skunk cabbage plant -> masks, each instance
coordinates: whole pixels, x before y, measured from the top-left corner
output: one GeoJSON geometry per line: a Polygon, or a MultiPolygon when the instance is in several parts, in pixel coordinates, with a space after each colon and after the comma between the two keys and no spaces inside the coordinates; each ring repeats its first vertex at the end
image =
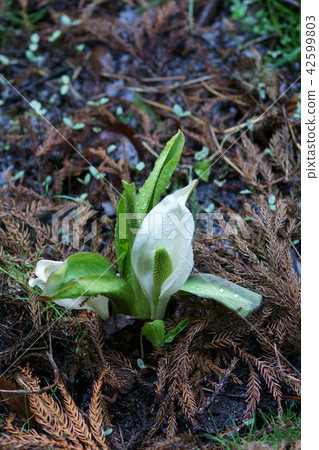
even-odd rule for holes
{"type": "Polygon", "coordinates": [[[117,208],[117,219],[115,237],[118,273],[110,262],[100,254],[87,252],[80,252],[70,256],[63,262],[59,261],[41,260],[36,264],[35,277],[28,282],[31,287],[37,286],[43,290],[42,299],[51,300],[67,308],[94,310],[105,320],[109,317],[109,302],[115,312],[149,320],[144,326],[142,332],[157,348],[169,341],[188,324],[186,318],[174,329],[165,334],[165,325],[163,321],[168,303],[174,294],[184,295],[189,294],[215,300],[241,315],[244,318],[260,305],[261,299],[260,295],[214,275],[205,273],[191,274],[193,263],[192,241],[194,233],[194,218],[185,204],[198,183],[196,179],[185,187],[176,191],[160,200],[169,183],[180,157],[184,142],[184,135],[179,131],[166,145],[156,162],[153,170],[137,195],[134,183],[129,184],[123,181],[123,193],[117,208]]]}

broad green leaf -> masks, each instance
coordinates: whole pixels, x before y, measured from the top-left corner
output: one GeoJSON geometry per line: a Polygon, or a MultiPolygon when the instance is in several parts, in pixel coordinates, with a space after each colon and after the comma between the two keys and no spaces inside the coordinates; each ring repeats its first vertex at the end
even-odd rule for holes
{"type": "Polygon", "coordinates": [[[161,348],[164,344],[165,325],[163,321],[161,320],[154,320],[156,321],[149,322],[144,325],[142,329],[142,335],[143,335],[151,342],[153,346],[157,348],[161,348]]]}
{"type": "Polygon", "coordinates": [[[123,193],[118,204],[117,209],[117,217],[115,229],[115,246],[118,268],[121,276],[125,275],[124,274],[124,264],[128,250],[128,237],[126,232],[125,238],[121,236],[122,232],[122,221],[120,224],[121,219],[125,213],[125,193],[123,193]]]}
{"type": "Polygon", "coordinates": [[[125,314],[134,315],[133,295],[130,287],[126,281],[115,275],[93,275],[85,276],[67,285],[54,295],[49,297],[51,301],[68,298],[73,298],[86,297],[100,295],[104,295],[110,298],[115,308],[116,312],[125,314]]]}
{"type": "Polygon", "coordinates": [[[144,318],[150,318],[150,307],[142,291],[138,280],[133,269],[131,262],[131,250],[137,230],[139,226],[139,220],[135,217],[136,211],[135,201],[136,199],[136,192],[134,183],[129,184],[122,180],[124,190],[117,209],[117,220],[115,232],[115,244],[119,270],[120,274],[128,283],[134,293],[135,301],[130,311],[135,317],[144,318]],[[130,216],[131,213],[133,217],[130,216]]]}
{"type": "Polygon", "coordinates": [[[45,295],[52,297],[64,287],[68,285],[68,284],[85,276],[94,275],[111,274],[115,274],[115,269],[109,261],[100,254],[88,252],[80,252],[68,257],[60,268],[50,275],[46,283],[45,290],[45,295]]]}
{"type": "Polygon", "coordinates": [[[169,140],[158,158],[150,175],[140,190],[136,202],[136,210],[141,213],[148,213],[159,201],[161,196],[168,186],[172,175],[179,161],[183,149],[184,141],[184,134],[179,130],[178,133],[169,140]]]}
{"type": "Polygon", "coordinates": [[[164,343],[171,343],[177,335],[181,332],[188,326],[189,322],[189,318],[185,318],[187,319],[183,319],[174,329],[170,330],[165,334],[164,343]]]}
{"type": "Polygon", "coordinates": [[[125,201],[125,212],[124,219],[126,223],[126,235],[129,241],[129,249],[132,245],[134,240],[134,228],[137,233],[138,226],[138,222],[135,216],[136,210],[136,191],[134,183],[129,184],[125,181],[121,181],[123,186],[125,195],[124,197],[125,201]],[[133,217],[130,216],[132,213],[133,217]]]}
{"type": "Polygon", "coordinates": [[[190,276],[179,292],[183,295],[183,293],[189,293],[201,297],[213,299],[223,304],[223,305],[236,312],[244,318],[254,310],[259,307],[262,299],[262,296],[247,289],[239,286],[233,283],[211,274],[203,273],[190,276]]]}
{"type": "Polygon", "coordinates": [[[115,243],[116,253],[119,271],[121,275],[124,275],[125,262],[129,251],[133,243],[134,237],[130,230],[130,228],[138,227],[138,222],[133,218],[129,218],[128,214],[135,214],[135,200],[136,192],[134,183],[129,184],[122,180],[122,183],[124,190],[118,205],[117,212],[117,218],[115,232],[115,243]]]}

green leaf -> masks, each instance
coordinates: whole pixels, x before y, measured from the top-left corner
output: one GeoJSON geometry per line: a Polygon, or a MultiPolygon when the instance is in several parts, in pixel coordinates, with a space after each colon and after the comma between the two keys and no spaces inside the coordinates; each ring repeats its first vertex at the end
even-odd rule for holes
{"type": "Polygon", "coordinates": [[[236,312],[244,318],[254,310],[259,307],[262,299],[262,296],[238,285],[211,274],[204,273],[202,274],[191,275],[179,292],[182,294],[189,293],[201,297],[213,299],[223,304],[223,305],[236,312]]]}
{"type": "Polygon", "coordinates": [[[176,104],[173,106],[173,110],[176,116],[180,118],[186,117],[192,114],[191,113],[190,111],[184,111],[180,105],[176,104]]]}
{"type": "Polygon", "coordinates": [[[203,180],[203,181],[208,182],[210,174],[211,162],[207,159],[205,159],[201,161],[196,163],[194,166],[194,170],[197,176],[203,180]]]}
{"type": "Polygon", "coordinates": [[[70,17],[64,14],[64,16],[63,14],[60,18],[61,23],[62,23],[67,26],[70,26],[72,23],[72,21],[70,17]]]}
{"type": "Polygon", "coordinates": [[[144,318],[150,318],[150,306],[147,300],[143,294],[137,278],[133,269],[131,262],[131,251],[134,241],[136,231],[138,230],[140,221],[134,216],[136,213],[136,192],[134,183],[129,184],[122,180],[122,183],[124,190],[117,209],[117,221],[115,231],[115,245],[119,271],[121,275],[130,285],[134,293],[135,300],[133,308],[134,308],[131,312],[135,317],[144,318]],[[128,216],[132,213],[133,217],[128,216]]]}
{"type": "MultiPolygon", "coordinates": [[[[60,91],[61,95],[65,95],[69,90],[69,85],[65,84],[64,84],[60,87],[60,91]]],[[[70,121],[66,122],[64,121],[65,124],[70,127],[73,128],[73,122],[72,125],[70,121]]]]}
{"type": "Polygon", "coordinates": [[[268,204],[270,205],[274,205],[276,201],[276,196],[272,194],[272,195],[269,196],[268,200],[268,204]]]}
{"type": "Polygon", "coordinates": [[[85,124],[83,123],[78,123],[74,124],[72,128],[74,129],[72,130],[80,130],[84,128],[85,126],[85,124]]]}
{"type": "Polygon", "coordinates": [[[40,38],[41,39],[39,34],[37,33],[33,33],[30,38],[30,40],[33,44],[37,44],[40,42],[40,38]]]}
{"type": "Polygon", "coordinates": [[[142,161],[141,160],[138,164],[136,164],[135,168],[137,169],[135,170],[142,171],[145,167],[145,163],[142,161]]]}
{"type": "Polygon", "coordinates": [[[72,128],[73,128],[73,123],[71,119],[67,117],[64,117],[63,120],[64,124],[69,127],[72,128]]]}
{"type": "Polygon", "coordinates": [[[70,82],[70,77],[67,75],[65,74],[60,77],[62,78],[60,78],[62,83],[65,84],[69,84],[70,82]]]}
{"type": "Polygon", "coordinates": [[[157,348],[161,348],[164,344],[165,325],[163,321],[161,320],[154,320],[156,321],[149,322],[144,325],[142,329],[142,335],[143,335],[151,342],[153,346],[157,348]]]}
{"type": "Polygon", "coordinates": [[[189,322],[189,318],[185,318],[187,319],[183,319],[174,329],[170,330],[165,334],[164,341],[165,345],[167,343],[171,343],[177,335],[181,332],[188,326],[189,322]]]}
{"type": "Polygon", "coordinates": [[[183,134],[179,129],[178,133],[169,140],[158,158],[150,175],[140,190],[136,202],[136,210],[141,213],[147,213],[158,203],[162,194],[167,188],[170,182],[172,174],[175,170],[180,158],[182,152],[185,138],[183,134]]]}
{"type": "Polygon", "coordinates": [[[50,275],[46,283],[45,292],[46,295],[52,297],[64,287],[68,285],[68,284],[85,276],[92,275],[115,274],[115,269],[109,261],[100,254],[87,252],[81,252],[70,256],[65,260],[63,265],[56,271],[50,275]]]}
{"type": "Polygon", "coordinates": [[[59,38],[61,36],[62,32],[61,30],[55,30],[50,36],[48,39],[48,42],[53,42],[59,38]]]}
{"type": "Polygon", "coordinates": [[[116,254],[118,262],[119,271],[122,276],[124,275],[124,271],[125,261],[133,244],[134,236],[130,229],[138,228],[138,221],[133,218],[129,218],[128,214],[135,214],[136,207],[135,204],[135,200],[136,192],[134,183],[129,184],[122,180],[122,183],[124,190],[117,209],[117,218],[115,232],[115,242],[116,254]]]}
{"type": "Polygon", "coordinates": [[[194,157],[194,158],[196,161],[200,161],[207,157],[208,156],[210,152],[209,147],[205,146],[203,146],[201,150],[197,152],[196,153],[194,157]]]}
{"type": "Polygon", "coordinates": [[[157,115],[152,109],[150,106],[145,103],[141,95],[137,93],[136,92],[135,97],[133,103],[135,106],[143,111],[151,117],[153,122],[158,126],[161,125],[161,121],[159,119],[157,115]]]}
{"type": "Polygon", "coordinates": [[[147,368],[147,367],[144,362],[141,358],[138,358],[136,362],[137,362],[137,364],[140,369],[144,369],[147,368]]]}
{"type": "Polygon", "coordinates": [[[116,311],[116,312],[124,314],[134,315],[134,307],[133,303],[134,301],[131,289],[128,283],[123,279],[115,275],[104,274],[106,275],[93,275],[85,276],[67,285],[54,295],[50,297],[50,300],[56,300],[68,298],[78,298],[84,296],[86,297],[98,295],[105,295],[111,299],[116,311]]]}
{"type": "Polygon", "coordinates": [[[114,431],[112,430],[114,429],[110,428],[106,430],[105,430],[103,434],[105,435],[103,436],[107,436],[109,435],[114,431]]]}
{"type": "Polygon", "coordinates": [[[122,221],[124,217],[125,211],[125,193],[123,193],[118,204],[117,211],[117,217],[115,229],[115,247],[118,266],[119,271],[121,276],[125,275],[124,274],[124,265],[128,250],[128,238],[126,230],[125,238],[122,234],[123,232],[123,225],[122,221]]]}

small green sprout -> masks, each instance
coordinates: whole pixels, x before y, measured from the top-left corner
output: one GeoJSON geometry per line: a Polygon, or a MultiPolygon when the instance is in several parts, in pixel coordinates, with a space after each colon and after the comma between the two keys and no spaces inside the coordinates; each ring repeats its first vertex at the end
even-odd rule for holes
{"type": "Polygon", "coordinates": [[[102,128],[98,127],[92,127],[92,131],[97,134],[99,134],[102,130],[102,128]]]}
{"type": "Polygon", "coordinates": [[[145,167],[145,163],[143,161],[139,161],[141,162],[137,163],[135,167],[137,171],[142,171],[145,167]]]}
{"type": "Polygon", "coordinates": [[[116,150],[116,145],[114,144],[112,144],[108,146],[106,150],[108,154],[110,154],[116,150]]]}
{"type": "Polygon", "coordinates": [[[105,435],[103,436],[109,436],[113,431],[113,429],[112,428],[108,428],[110,429],[105,430],[103,434],[105,435]]]}
{"type": "Polygon", "coordinates": [[[173,106],[173,110],[176,116],[180,118],[183,118],[188,116],[191,115],[191,112],[186,110],[184,111],[180,105],[176,104],[173,106]]]}
{"type": "MultiPolygon", "coordinates": [[[[92,100],[87,101],[87,105],[96,106],[101,106],[108,103],[109,102],[109,98],[105,97],[104,97],[100,98],[100,99],[96,101],[92,100]]],[[[123,109],[121,110],[122,112],[123,114],[123,109]]]]}
{"type": "Polygon", "coordinates": [[[60,91],[61,95],[66,95],[70,88],[70,78],[69,76],[64,74],[64,75],[61,76],[60,80],[62,84],[60,88],[60,91]]]}
{"type": "Polygon", "coordinates": [[[60,198],[62,199],[74,201],[86,204],[88,204],[85,200],[87,199],[88,195],[88,193],[83,193],[79,196],[75,196],[61,195],[53,195],[53,198],[60,198]]]}
{"type": "Polygon", "coordinates": [[[201,150],[197,152],[196,153],[194,157],[195,161],[201,161],[207,157],[209,155],[210,151],[208,147],[207,146],[203,146],[201,150]]]}
{"type": "Polygon", "coordinates": [[[30,38],[30,43],[28,48],[25,53],[25,54],[27,58],[30,62],[41,62],[43,59],[43,57],[38,55],[39,56],[35,55],[35,53],[38,49],[40,40],[41,39],[39,34],[37,33],[33,33],[30,38]]]}
{"type": "Polygon", "coordinates": [[[79,178],[77,178],[77,182],[78,180],[81,184],[85,185],[88,185],[91,180],[91,174],[89,173],[87,173],[84,178],[83,180],[79,178]]]}
{"type": "Polygon", "coordinates": [[[52,176],[48,175],[49,176],[46,176],[42,183],[42,185],[44,189],[45,195],[48,195],[49,190],[51,182],[52,182],[52,176]]]}
{"type": "Polygon", "coordinates": [[[141,369],[146,369],[147,367],[144,362],[141,358],[138,358],[136,362],[137,362],[138,367],[141,369]]]}
{"type": "Polygon", "coordinates": [[[6,66],[10,65],[10,59],[6,56],[2,54],[0,54],[0,63],[1,63],[6,66]]]}
{"type": "Polygon", "coordinates": [[[122,116],[123,114],[123,107],[121,106],[117,106],[116,111],[116,115],[118,116],[122,116]]]}
{"type": "Polygon", "coordinates": [[[207,213],[212,213],[214,211],[215,207],[214,203],[210,203],[205,209],[204,207],[204,211],[207,213]]]}
{"type": "Polygon", "coordinates": [[[247,127],[249,131],[253,131],[254,129],[254,124],[249,118],[246,122],[247,127]]]}
{"type": "Polygon", "coordinates": [[[31,108],[38,114],[41,115],[41,116],[46,114],[47,110],[44,108],[42,106],[41,102],[40,102],[36,100],[32,100],[30,103],[31,108]]]}
{"type": "Polygon", "coordinates": [[[0,54],[0,63],[4,65],[5,66],[13,65],[17,64],[17,60],[9,59],[6,55],[0,54]]]}
{"type": "Polygon", "coordinates": [[[81,20],[76,20],[72,21],[72,20],[68,15],[64,14],[60,16],[60,21],[63,25],[71,27],[79,25],[82,23],[81,20]]]}
{"type": "Polygon", "coordinates": [[[62,34],[62,31],[60,30],[55,30],[48,38],[48,42],[53,42],[57,40],[62,34]]]}
{"type": "Polygon", "coordinates": [[[25,173],[25,171],[23,170],[21,170],[15,173],[15,174],[11,176],[11,180],[13,181],[17,181],[23,178],[23,177],[25,173]]]}
{"type": "Polygon", "coordinates": [[[276,204],[275,206],[276,200],[276,196],[273,194],[269,196],[268,200],[269,208],[273,211],[277,210],[276,209],[276,204]]]}
{"type": "Polygon", "coordinates": [[[89,168],[90,173],[94,179],[99,180],[105,177],[105,174],[99,172],[95,167],[91,166],[89,168]]]}
{"type": "Polygon", "coordinates": [[[79,44],[75,47],[78,52],[83,52],[85,49],[85,45],[86,44],[83,43],[79,44]]]}
{"type": "Polygon", "coordinates": [[[201,179],[206,182],[208,182],[210,175],[211,171],[211,167],[212,163],[211,163],[210,159],[204,159],[194,164],[194,171],[197,176],[201,179]]]}
{"type": "Polygon", "coordinates": [[[76,123],[74,124],[72,120],[68,117],[64,117],[63,120],[64,124],[69,127],[73,129],[74,130],[80,130],[84,128],[85,126],[85,124],[83,123],[76,123]]]}

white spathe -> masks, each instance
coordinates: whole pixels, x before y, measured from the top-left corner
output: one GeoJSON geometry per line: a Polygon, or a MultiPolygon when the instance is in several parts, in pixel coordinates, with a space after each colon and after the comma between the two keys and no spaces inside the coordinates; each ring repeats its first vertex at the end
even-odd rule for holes
{"type": "MultiPolygon", "coordinates": [[[[54,300],[55,303],[68,309],[81,309],[92,310],[96,312],[101,316],[103,320],[107,320],[109,317],[109,297],[101,295],[87,297],[83,296],[76,298],[69,298],[54,300]]],[[[60,261],[46,260],[39,260],[36,266],[35,272],[36,278],[29,278],[29,286],[32,287],[38,286],[45,292],[46,283],[50,275],[60,268],[64,262],[60,261]]]]}
{"type": "Polygon", "coordinates": [[[163,319],[167,304],[171,296],[181,288],[188,278],[193,266],[193,259],[192,240],[194,232],[194,222],[192,214],[185,205],[187,200],[197,184],[198,180],[195,180],[186,187],[176,191],[172,194],[167,196],[150,211],[144,219],[136,235],[132,249],[131,258],[132,265],[143,292],[150,304],[151,308],[152,319],[163,319]],[[163,283],[161,288],[160,295],[158,299],[157,308],[155,308],[156,296],[153,279],[153,271],[154,257],[156,250],[160,247],[165,248],[169,255],[172,261],[173,271],[163,283]]]}
{"type": "Polygon", "coordinates": [[[32,287],[37,286],[44,290],[46,282],[50,275],[60,268],[63,263],[62,261],[44,260],[39,260],[36,266],[35,271],[36,278],[30,278],[29,282],[29,286],[32,287]]]}

